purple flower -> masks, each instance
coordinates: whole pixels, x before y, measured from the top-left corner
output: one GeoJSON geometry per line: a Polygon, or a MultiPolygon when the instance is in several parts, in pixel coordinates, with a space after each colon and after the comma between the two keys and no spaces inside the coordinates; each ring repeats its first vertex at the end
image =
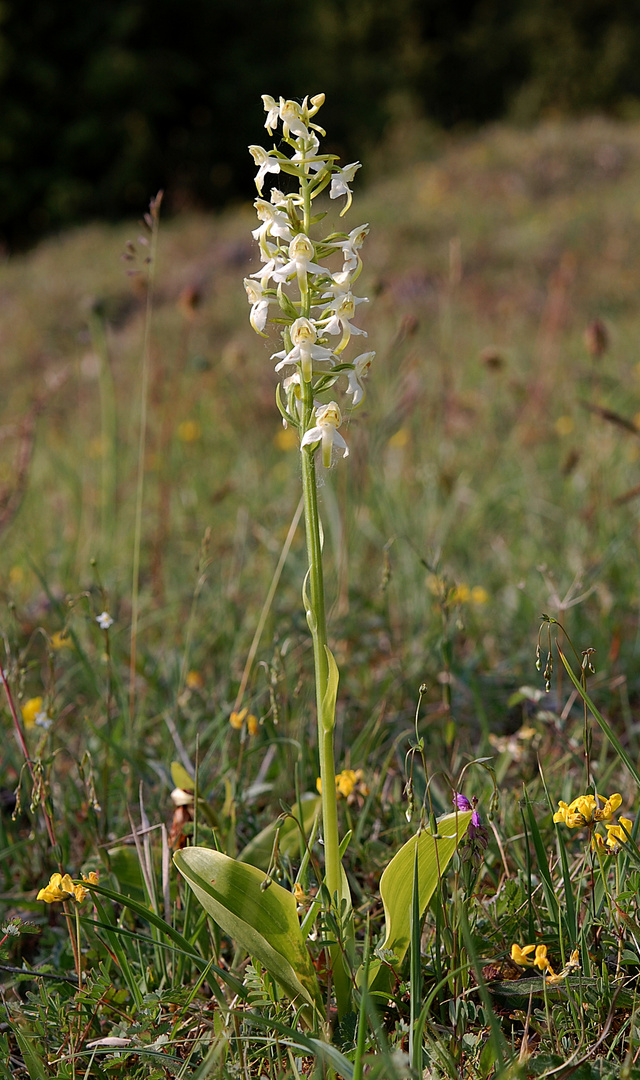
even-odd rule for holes
{"type": "Polygon", "coordinates": [[[488,841],[488,835],[486,827],[482,823],[481,817],[476,808],[477,800],[475,796],[471,802],[465,795],[456,792],[453,796],[454,807],[461,812],[472,811],[472,814],[467,831],[467,838],[468,844],[472,847],[482,851],[487,847],[488,841]]]}
{"type": "Polygon", "coordinates": [[[455,808],[460,811],[468,811],[472,809],[472,806],[467,797],[460,793],[454,793],[453,799],[455,808]]]}

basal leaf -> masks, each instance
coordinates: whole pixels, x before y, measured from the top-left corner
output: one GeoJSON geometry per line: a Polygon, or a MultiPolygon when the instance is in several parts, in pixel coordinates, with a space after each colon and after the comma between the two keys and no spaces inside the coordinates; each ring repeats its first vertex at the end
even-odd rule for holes
{"type": "MultiPolygon", "coordinates": [[[[418,895],[420,916],[422,916],[438,884],[460,841],[464,836],[471,820],[472,811],[463,811],[446,815],[438,820],[436,839],[427,829],[409,840],[397,853],[383,872],[380,883],[380,890],[385,912],[385,939],[377,952],[384,954],[386,962],[396,969],[400,966],[410,943],[412,899],[415,853],[417,848],[418,895]]],[[[388,972],[381,960],[373,962],[370,967],[370,986],[372,990],[384,989],[388,972]]]]}
{"type": "Polygon", "coordinates": [[[263,890],[264,873],[257,868],[233,859],[220,852],[192,846],[174,854],[174,863],[206,910],[225,933],[267,969],[294,1004],[301,1007],[304,1020],[311,1026],[313,1022],[313,1009],[322,1013],[323,1007],[316,975],[300,929],[294,896],[276,883],[263,890]]]}

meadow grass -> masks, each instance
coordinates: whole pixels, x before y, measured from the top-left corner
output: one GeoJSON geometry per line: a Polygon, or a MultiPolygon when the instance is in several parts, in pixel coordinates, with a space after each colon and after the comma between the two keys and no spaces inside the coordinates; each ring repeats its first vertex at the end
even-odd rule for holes
{"type": "MultiPolygon", "coordinates": [[[[300,529],[293,536],[241,703],[236,700],[245,662],[299,500],[299,452],[274,407],[273,343],[258,340],[249,327],[241,277],[257,269],[250,207],[215,216],[190,213],[160,225],[151,328],[134,709],[129,677],[147,244],[144,226],[92,226],[51,240],[0,267],[1,344],[5,392],[0,434],[0,578],[6,678],[18,711],[26,706],[29,774],[6,707],[0,841],[4,935],[0,1069],[16,1077],[304,1076],[636,1076],[640,1036],[636,996],[640,960],[637,847],[628,840],[616,855],[589,847],[590,827],[569,829],[552,817],[595,782],[599,795],[622,794],[621,813],[635,823],[638,804],[638,476],[640,417],[640,128],[592,120],[432,140],[407,130],[358,202],[358,220],[372,224],[361,290],[374,299],[362,320],[378,356],[358,423],[347,427],[350,460],[320,476],[330,643],[341,670],[336,737],[337,768],[363,770],[357,788],[338,802],[359,948],[382,939],[381,872],[416,827],[423,802],[437,815],[450,812],[452,789],[477,798],[489,846],[462,847],[413,939],[403,978],[388,996],[359,992],[356,1012],[327,1032],[304,1032],[270,976],[221,935],[168,865],[172,847],[191,840],[236,855],[252,842],[260,869],[270,866],[273,835],[259,835],[317,781],[311,646],[299,596],[307,559],[300,529]],[[99,870],[100,889],[77,907],[44,906],[34,898],[61,864],[75,878],[99,870]],[[579,960],[557,984],[512,963],[512,944],[546,945],[555,972],[579,960]],[[556,637],[578,676],[584,650],[595,649],[586,706],[552,643],[556,637]],[[543,624],[541,667],[545,667],[549,626],[553,664],[548,694],[535,658],[541,612],[565,626],[577,655],[554,624],[543,624]],[[196,799],[176,807],[170,791],[187,783],[174,763],[197,771],[196,799]],[[228,723],[238,704],[257,720],[255,732],[228,723]],[[105,630],[95,621],[103,611],[114,619],[105,630]],[[407,778],[416,810],[408,822],[407,778]],[[419,161],[405,147],[427,147],[419,161]]],[[[296,830],[283,828],[277,872],[291,886],[303,852],[296,830]]],[[[310,945],[327,994],[322,940],[310,945]]]]}

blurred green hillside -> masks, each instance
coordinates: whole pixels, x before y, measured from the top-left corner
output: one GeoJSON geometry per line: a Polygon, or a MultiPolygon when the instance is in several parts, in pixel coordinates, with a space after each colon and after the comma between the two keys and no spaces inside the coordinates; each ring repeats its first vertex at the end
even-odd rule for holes
{"type": "Polygon", "coordinates": [[[392,6],[379,0],[324,0],[316,5],[274,0],[268,5],[239,0],[99,0],[86,5],[70,0],[4,0],[0,8],[0,236],[12,249],[65,225],[93,218],[115,220],[134,212],[149,193],[165,187],[169,209],[219,206],[250,196],[252,180],[244,147],[260,137],[262,93],[299,97],[323,91],[328,95],[323,115],[335,149],[345,160],[370,159],[370,150],[406,118],[421,118],[440,128],[467,126],[506,117],[526,124],[543,117],[600,111],[619,116],[637,115],[640,98],[640,13],[622,0],[470,0],[398,0],[392,6]]]}
{"type": "MultiPolygon", "coordinates": [[[[331,570],[332,632],[347,657],[367,657],[366,677],[382,681],[399,708],[426,677],[437,700],[439,680],[453,678],[462,711],[472,709],[480,679],[496,685],[501,716],[510,687],[532,679],[537,623],[542,610],[565,622],[581,648],[596,647],[599,678],[614,694],[638,692],[638,506],[640,478],[640,128],[636,125],[589,120],[544,124],[527,133],[503,126],[443,141],[429,160],[407,165],[355,198],[351,224],[371,222],[359,292],[372,298],[360,320],[377,354],[364,404],[344,428],[352,457],[322,481],[321,499],[331,570]]],[[[198,576],[198,553],[206,529],[208,566],[195,658],[221,703],[231,698],[299,493],[296,442],[283,430],[273,401],[275,333],[267,344],[251,332],[242,278],[259,264],[250,234],[254,213],[248,205],[220,216],[185,212],[161,227],[154,309],[144,512],[143,597],[148,643],[167,657],[178,647],[198,576]]],[[[1,344],[4,386],[0,449],[1,586],[25,634],[41,622],[52,632],[61,629],[62,599],[103,583],[121,622],[128,618],[145,295],[138,278],[126,274],[145,257],[138,226],[93,225],[45,242],[0,268],[1,344]],[[129,240],[137,252],[129,263],[119,258],[129,240]]],[[[307,641],[298,608],[305,552],[299,535],[285,570],[276,610],[279,640],[307,641]]],[[[359,701],[370,699],[347,663],[344,678],[357,715],[359,701]]]]}

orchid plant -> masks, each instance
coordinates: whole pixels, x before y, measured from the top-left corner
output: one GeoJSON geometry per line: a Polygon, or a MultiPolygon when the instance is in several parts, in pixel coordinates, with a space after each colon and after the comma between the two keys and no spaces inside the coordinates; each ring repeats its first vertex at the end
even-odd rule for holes
{"type": "Polygon", "coordinates": [[[285,426],[291,426],[299,432],[309,570],[304,592],[305,609],[313,639],[326,881],[331,902],[337,906],[343,890],[340,867],[333,740],[337,670],[327,642],[320,523],[317,500],[316,451],[320,448],[323,467],[329,467],[336,452],[348,457],[348,446],[339,430],[344,419],[338,402],[323,400],[336,384],[352,395],[352,412],[364,398],[363,382],[375,354],[368,351],[347,362],[344,355],[353,338],[366,337],[366,331],[353,322],[358,307],[369,300],[352,292],[362,269],[360,250],[370,227],[366,223],[349,232],[333,232],[321,238],[313,234],[325,214],[314,215],[314,200],[328,188],[329,199],[346,198],[340,214],[345,215],[352,202],[351,183],[361,163],[355,162],[342,169],[333,155],[321,153],[319,137],[326,133],[314,120],[325,98],[322,94],[298,103],[263,95],[267,130],[271,135],[282,125],[281,146],[290,149],[249,147],[258,168],[255,185],[261,197],[267,174],[295,176],[297,191],[286,195],[274,185],[268,202],[258,197],[255,206],[262,224],[252,233],[258,244],[262,266],[244,282],[252,306],[251,321],[256,332],[264,333],[270,304],[277,305],[284,348],[273,355],[276,373],[294,368],[278,389],[277,401],[285,426]],[[255,280],[260,280],[259,308],[255,300],[255,280]]]}
{"type": "MultiPolygon", "coordinates": [[[[325,99],[323,94],[299,102],[263,95],[268,135],[278,132],[278,145],[268,149],[256,144],[249,148],[257,167],[255,207],[259,222],[252,235],[257,243],[261,266],[244,280],[253,330],[267,338],[269,322],[281,327],[282,348],[272,354],[276,374],[283,375],[275,394],[283,424],[297,431],[301,465],[308,568],[303,587],[303,603],[313,643],[324,864],[324,903],[329,937],[336,938],[328,952],[339,1017],[349,1012],[353,988],[362,982],[356,974],[351,896],[342,864],[337,805],[338,788],[334,752],[335,711],[339,677],[337,665],[328,644],[317,477],[318,467],[329,468],[336,457],[348,458],[349,449],[341,431],[344,411],[333,397],[345,393],[349,417],[361,406],[374,351],[364,351],[347,360],[346,353],[353,340],[368,336],[357,322],[358,308],[369,300],[353,293],[362,269],[361,251],[370,226],[317,235],[327,211],[316,211],[318,197],[326,192],[331,200],[344,199],[340,217],[352,206],[351,183],[361,163],[355,161],[342,169],[334,155],[321,153],[320,138],[326,133],[314,120],[325,99]],[[295,190],[285,193],[273,184],[268,200],[263,196],[267,178],[293,177],[295,190]]],[[[300,928],[294,895],[252,866],[207,849],[189,848],[173,856],[177,866],[214,919],[264,965],[299,1006],[302,1019],[310,1025],[323,1010],[318,984],[306,947],[306,937],[317,913],[317,904],[300,928]]],[[[442,818],[434,832],[424,828],[397,853],[382,875],[380,887],[385,910],[386,934],[379,956],[368,968],[368,985],[385,990],[389,971],[401,964],[408,947],[411,889],[422,916],[442,873],[471,822],[473,809],[456,805],[455,813],[442,818]]]]}

